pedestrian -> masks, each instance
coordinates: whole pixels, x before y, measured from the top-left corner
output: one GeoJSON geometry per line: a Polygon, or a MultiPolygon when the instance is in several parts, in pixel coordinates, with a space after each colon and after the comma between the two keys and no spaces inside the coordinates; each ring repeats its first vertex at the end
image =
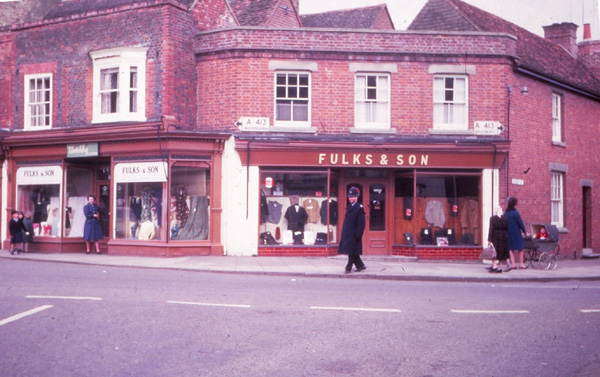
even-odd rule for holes
{"type": "Polygon", "coordinates": [[[20,245],[22,248],[23,236],[23,232],[24,228],[22,220],[19,217],[19,212],[14,209],[11,213],[12,218],[9,222],[9,232],[11,236],[10,248],[10,252],[12,256],[16,251],[19,255],[21,250],[19,248],[20,245]]]}
{"type": "MultiPolygon", "coordinates": [[[[508,224],[506,219],[503,215],[501,206],[494,207],[494,213],[490,220],[488,236],[488,246],[493,246],[496,252],[496,256],[492,260],[492,265],[489,272],[498,273],[502,273],[502,265],[503,261],[507,261],[509,258],[508,231],[508,224]]],[[[507,272],[511,270],[511,265],[507,262],[507,268],[503,271],[507,272]]]]}
{"type": "Polygon", "coordinates": [[[101,215],[109,215],[105,211],[100,209],[96,203],[96,197],[91,194],[88,197],[88,202],[83,209],[85,218],[84,233],[83,239],[86,241],[86,254],[90,254],[90,247],[92,243],[95,243],[95,250],[96,254],[100,254],[100,246],[98,241],[103,239],[103,235],[100,220],[99,221],[101,215]]]}
{"type": "Polygon", "coordinates": [[[23,235],[23,251],[27,254],[29,251],[29,244],[33,242],[33,237],[34,233],[32,215],[33,217],[32,211],[26,211],[24,215],[23,226],[24,226],[23,235]]]}
{"type": "Polygon", "coordinates": [[[357,272],[367,269],[360,256],[362,253],[362,238],[365,227],[365,212],[362,204],[358,203],[358,198],[360,195],[360,190],[355,187],[351,187],[348,192],[348,200],[350,204],[347,206],[338,249],[338,253],[348,255],[348,262],[345,268],[345,274],[350,273],[354,264],[357,272]]]}
{"type": "Polygon", "coordinates": [[[513,268],[525,269],[523,258],[523,252],[524,248],[523,235],[528,235],[522,219],[519,213],[515,208],[518,203],[518,199],[514,197],[509,197],[505,215],[508,225],[508,240],[510,259],[513,268]],[[518,253],[518,268],[515,262],[515,253],[518,253]]]}

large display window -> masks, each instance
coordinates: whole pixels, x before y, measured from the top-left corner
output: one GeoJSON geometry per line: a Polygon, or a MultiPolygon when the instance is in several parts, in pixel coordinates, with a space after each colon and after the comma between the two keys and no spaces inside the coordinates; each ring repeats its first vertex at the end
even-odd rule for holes
{"type": "Polygon", "coordinates": [[[185,240],[207,240],[209,235],[210,213],[210,171],[209,167],[201,163],[198,164],[186,162],[188,163],[175,163],[171,169],[171,180],[169,220],[169,238],[174,241],[185,240]]]}
{"type": "Polygon", "coordinates": [[[26,215],[31,214],[34,231],[34,237],[44,236],[47,237],[60,237],[61,233],[62,203],[61,205],[62,169],[60,166],[28,166],[17,168],[17,187],[16,210],[23,211],[26,215]]]}
{"type": "Polygon", "coordinates": [[[83,237],[84,224],[86,219],[82,208],[88,203],[87,197],[92,193],[93,171],[87,168],[73,167],[66,168],[66,184],[64,236],[70,238],[83,237]]]}
{"type": "Polygon", "coordinates": [[[422,245],[447,246],[452,245],[472,245],[481,244],[480,213],[480,174],[467,172],[460,174],[452,174],[440,172],[417,172],[416,175],[404,175],[395,177],[395,244],[405,244],[413,242],[422,245]]]}
{"type": "Polygon", "coordinates": [[[162,235],[163,192],[167,178],[167,164],[161,161],[154,162],[118,163],[114,166],[114,180],[116,197],[115,204],[114,229],[115,239],[158,240],[162,240],[162,235]]]}
{"type": "Polygon", "coordinates": [[[311,171],[293,170],[283,171],[263,169],[261,173],[260,202],[260,245],[324,245],[335,242],[336,229],[338,217],[338,201],[337,194],[338,180],[335,175],[329,175],[327,171],[311,171]]]}

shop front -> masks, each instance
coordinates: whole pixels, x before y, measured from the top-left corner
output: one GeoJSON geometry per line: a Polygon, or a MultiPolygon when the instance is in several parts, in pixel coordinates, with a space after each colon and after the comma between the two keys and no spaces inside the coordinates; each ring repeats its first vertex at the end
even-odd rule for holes
{"type": "Polygon", "coordinates": [[[244,164],[257,167],[259,176],[258,255],[304,255],[323,256],[336,254],[347,201],[346,194],[351,186],[360,190],[359,202],[364,206],[367,218],[363,242],[363,253],[369,255],[391,255],[416,256],[422,259],[477,259],[486,233],[483,228],[494,204],[498,204],[498,170],[507,154],[505,142],[460,146],[455,144],[400,145],[394,144],[365,145],[341,143],[313,143],[293,142],[280,145],[265,142],[238,140],[236,145],[244,164]]]}
{"type": "MultiPolygon", "coordinates": [[[[100,241],[101,251],[111,254],[168,256],[191,255],[223,255],[223,248],[220,241],[221,197],[220,175],[223,138],[217,135],[201,135],[190,132],[166,132],[160,123],[123,128],[115,128],[113,133],[102,133],[95,129],[84,129],[70,132],[46,131],[10,134],[3,143],[7,155],[4,178],[7,191],[4,214],[19,210],[31,216],[34,226],[34,241],[29,250],[36,252],[86,252],[83,236],[85,219],[83,209],[90,195],[94,195],[102,214],[100,218],[104,239],[100,241]]],[[[6,247],[9,237],[2,235],[6,247]]]]}

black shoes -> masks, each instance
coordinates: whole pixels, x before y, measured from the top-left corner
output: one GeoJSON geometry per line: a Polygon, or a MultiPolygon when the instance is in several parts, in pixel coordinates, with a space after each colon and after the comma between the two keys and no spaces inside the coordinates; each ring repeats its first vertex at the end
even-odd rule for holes
{"type": "Polygon", "coordinates": [[[493,268],[492,270],[491,268],[489,272],[492,273],[502,273],[502,270],[497,268],[493,268]]]}
{"type": "Polygon", "coordinates": [[[344,273],[347,274],[351,273],[351,270],[345,270],[344,273]]]}
{"type": "Polygon", "coordinates": [[[359,272],[365,270],[367,268],[364,264],[362,267],[356,269],[356,272],[359,272]]]}

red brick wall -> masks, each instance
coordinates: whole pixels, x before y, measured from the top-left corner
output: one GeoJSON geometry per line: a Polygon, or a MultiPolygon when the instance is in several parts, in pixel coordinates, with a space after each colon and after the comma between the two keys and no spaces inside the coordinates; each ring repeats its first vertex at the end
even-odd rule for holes
{"type": "Polygon", "coordinates": [[[191,11],[193,17],[199,30],[206,30],[238,26],[229,9],[225,4],[225,0],[211,0],[209,1],[200,1],[196,2],[194,7],[191,11]]]}
{"type": "Polygon", "coordinates": [[[15,52],[15,42],[14,35],[8,32],[4,33],[0,33],[0,118],[0,128],[12,128],[14,121],[14,112],[15,106],[14,101],[14,92],[15,52]]]}
{"type": "Polygon", "coordinates": [[[397,256],[416,257],[420,260],[478,260],[481,252],[481,248],[475,247],[412,247],[394,246],[392,250],[392,255],[397,256]]]}

